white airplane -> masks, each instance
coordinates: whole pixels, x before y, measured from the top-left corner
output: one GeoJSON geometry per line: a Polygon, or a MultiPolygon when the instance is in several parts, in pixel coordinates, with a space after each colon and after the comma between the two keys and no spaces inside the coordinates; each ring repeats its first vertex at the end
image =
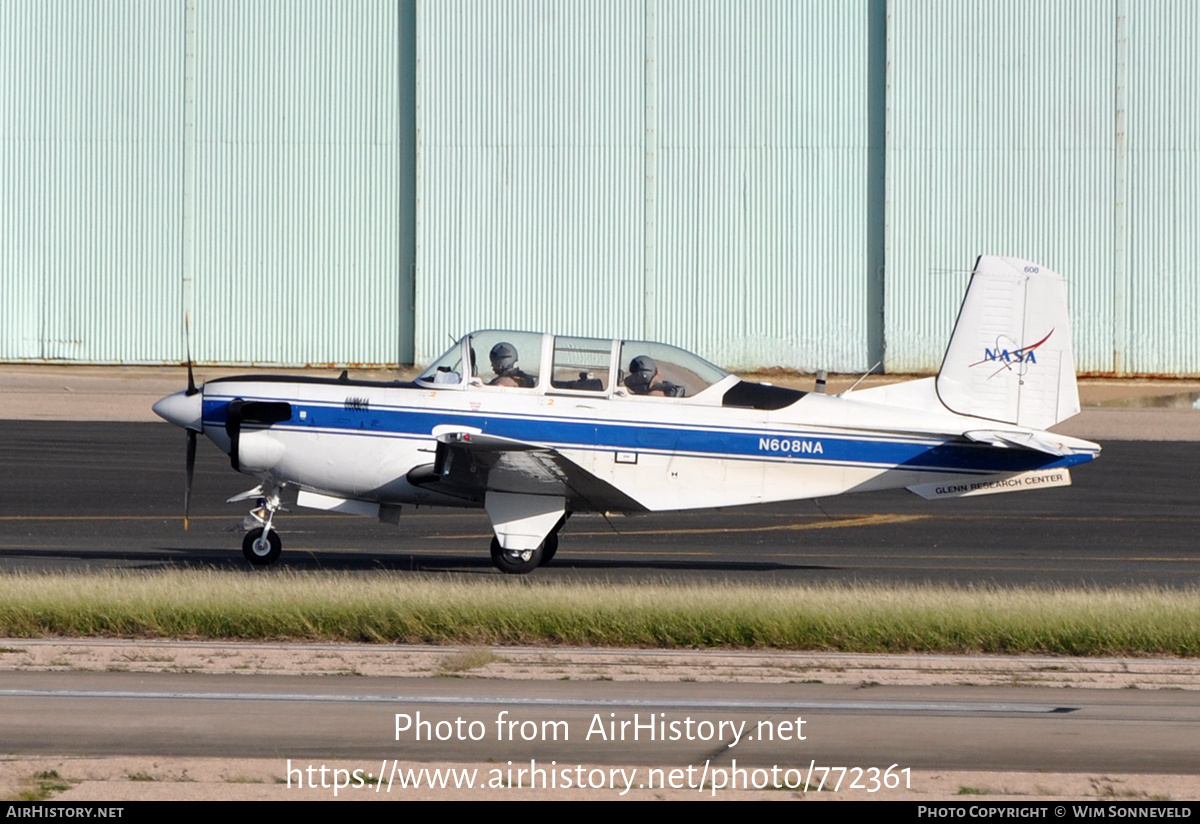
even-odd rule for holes
{"type": "Polygon", "coordinates": [[[371,516],[396,524],[402,505],[483,507],[494,529],[490,557],[503,573],[527,573],[555,556],[559,531],[571,513],[671,511],[814,498],[849,492],[905,487],[927,498],[946,498],[1070,485],[1069,467],[1095,459],[1099,445],[1045,430],[1079,411],[1064,279],[1046,268],[1018,258],[979,257],[938,376],[833,395],[747,382],[686,351],[660,343],[483,330],[464,336],[412,383],[273,376],[220,378],[196,389],[189,364],[189,388],[157,401],[154,412],[188,431],[187,489],[190,494],[196,435],[202,432],[231,457],[232,468],[259,479],[260,485],[229,501],[258,499],[242,546],[252,564],[271,564],[282,550],[273,520],[287,491],[299,506],[371,516]]]}

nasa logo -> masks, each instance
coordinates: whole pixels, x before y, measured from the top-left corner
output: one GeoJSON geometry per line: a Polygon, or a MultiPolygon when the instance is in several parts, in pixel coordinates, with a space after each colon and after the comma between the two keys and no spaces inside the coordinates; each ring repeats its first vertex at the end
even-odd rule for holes
{"type": "Polygon", "coordinates": [[[1018,374],[1023,375],[1030,364],[1038,364],[1036,350],[1048,341],[1054,332],[1053,328],[1049,333],[1037,342],[1024,347],[1018,346],[1014,340],[1005,336],[998,336],[994,348],[985,347],[983,359],[970,365],[973,367],[989,363],[1000,364],[1001,368],[993,373],[992,377],[1014,366],[1018,366],[1018,374]]]}
{"type": "Polygon", "coordinates": [[[1035,353],[1032,349],[1026,350],[1020,349],[1010,350],[1003,348],[998,348],[994,350],[989,348],[985,348],[985,352],[984,361],[1001,361],[1005,363],[1037,363],[1035,353]]]}

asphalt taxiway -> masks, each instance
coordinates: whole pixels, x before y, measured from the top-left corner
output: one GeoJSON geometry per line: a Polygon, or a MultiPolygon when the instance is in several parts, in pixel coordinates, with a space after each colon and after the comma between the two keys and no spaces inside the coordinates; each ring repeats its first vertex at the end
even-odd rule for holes
{"type": "MultiPolygon", "coordinates": [[[[903,490],[744,508],[625,517],[575,516],[564,529],[556,561],[534,573],[547,578],[729,580],[781,583],[878,582],[934,582],[961,585],[1194,586],[1200,579],[1200,441],[1109,441],[1098,461],[1075,468],[1073,487],[946,501],[926,501],[903,490]]],[[[184,436],[166,424],[127,422],[0,421],[0,570],[189,567],[246,567],[240,547],[245,506],[224,503],[250,485],[211,444],[200,443],[189,531],[182,527],[184,436]]],[[[485,515],[475,510],[405,508],[397,527],[362,518],[301,510],[280,514],[276,523],[285,546],[279,568],[362,570],[495,575],[487,553],[490,531],[485,515]]]]}

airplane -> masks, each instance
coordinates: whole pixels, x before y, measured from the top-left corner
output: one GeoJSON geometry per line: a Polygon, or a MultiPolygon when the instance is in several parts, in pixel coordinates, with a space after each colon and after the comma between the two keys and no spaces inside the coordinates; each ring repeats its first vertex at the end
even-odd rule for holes
{"type": "Polygon", "coordinates": [[[659,512],[816,498],[856,491],[906,488],[930,500],[1067,486],[1071,467],[1095,459],[1100,445],[1046,430],[1080,411],[1064,278],[1042,265],[1013,257],[979,256],[937,377],[833,394],[745,381],[687,351],[662,343],[498,330],[475,331],[463,337],[411,382],[266,375],[218,378],[197,388],[188,362],[188,387],[153,404],[158,416],[188,431],[185,527],[198,434],[204,434],[229,456],[233,469],[258,479],[258,486],[228,501],[256,499],[243,544],[244,557],[255,566],[276,562],[283,547],[273,520],[286,495],[302,507],[362,515],[397,524],[402,505],[483,507],[492,524],[491,561],[503,573],[526,574],[555,557],[560,529],[574,512],[659,512]]]}

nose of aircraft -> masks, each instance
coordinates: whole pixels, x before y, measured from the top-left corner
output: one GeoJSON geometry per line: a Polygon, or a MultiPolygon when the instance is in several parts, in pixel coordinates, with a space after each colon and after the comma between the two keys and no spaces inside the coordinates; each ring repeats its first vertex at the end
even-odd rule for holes
{"type": "Polygon", "coordinates": [[[155,413],[165,420],[182,428],[196,432],[202,432],[202,404],[203,394],[199,392],[189,393],[183,390],[164,397],[155,403],[152,408],[155,413]]]}

